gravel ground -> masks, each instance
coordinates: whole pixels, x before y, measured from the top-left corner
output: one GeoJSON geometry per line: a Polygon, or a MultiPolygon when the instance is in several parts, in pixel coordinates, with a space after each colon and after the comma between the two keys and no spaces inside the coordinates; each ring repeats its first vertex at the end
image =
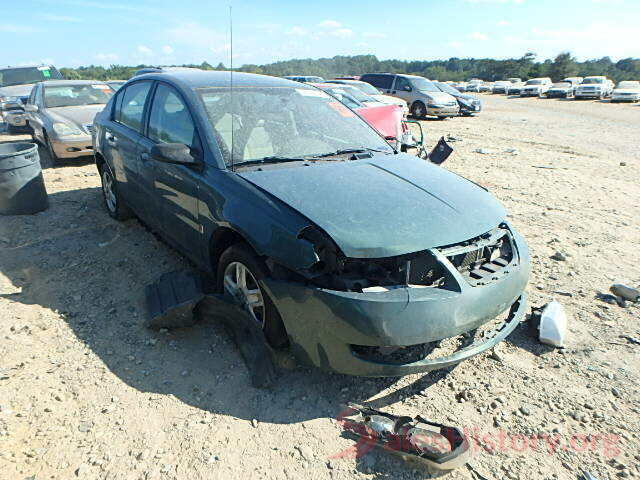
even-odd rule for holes
{"type": "Polygon", "coordinates": [[[101,204],[99,179],[90,159],[52,166],[44,151],[40,150],[51,208],[34,216],[2,217],[0,227],[0,479],[131,479],[323,478],[404,479],[430,478],[429,472],[378,450],[355,458],[336,418],[347,401],[365,402],[395,413],[415,414],[464,427],[477,438],[473,466],[448,473],[449,479],[575,479],[582,468],[602,479],[640,476],[640,347],[623,336],[640,340],[639,305],[623,308],[594,298],[616,281],[636,287],[640,284],[639,167],[640,106],[604,102],[506,98],[484,95],[486,110],[478,117],[423,122],[431,146],[441,135],[450,134],[456,151],[444,166],[487,187],[507,206],[512,221],[530,242],[534,270],[528,290],[532,306],[540,306],[555,298],[564,304],[570,319],[567,349],[554,349],[537,343],[524,323],[493,353],[479,356],[451,370],[394,379],[360,379],[303,369],[283,370],[277,388],[267,391],[254,389],[237,350],[221,327],[211,324],[161,333],[144,329],[143,287],[162,273],[187,266],[187,262],[134,220],[119,224],[108,217],[101,204]],[[562,252],[563,262],[550,258],[562,252]]]}

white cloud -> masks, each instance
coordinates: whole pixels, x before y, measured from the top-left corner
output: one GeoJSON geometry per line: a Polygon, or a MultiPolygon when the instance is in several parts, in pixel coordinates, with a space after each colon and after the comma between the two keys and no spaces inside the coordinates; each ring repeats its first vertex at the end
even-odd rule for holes
{"type": "Polygon", "coordinates": [[[388,37],[387,34],[380,32],[365,32],[361,35],[366,38],[375,38],[384,39],[388,37]]]}
{"type": "Polygon", "coordinates": [[[193,47],[202,47],[206,48],[223,42],[228,41],[228,35],[224,34],[195,22],[184,23],[168,29],[164,33],[164,37],[173,44],[182,45],[187,45],[193,47]]]}
{"type": "Polygon", "coordinates": [[[171,55],[174,51],[174,49],[169,45],[164,45],[161,50],[163,51],[161,52],[167,55],[171,55]]]}
{"type": "Polygon", "coordinates": [[[489,37],[486,34],[478,32],[473,32],[467,36],[469,39],[483,41],[488,40],[489,37]]]}
{"type": "Polygon", "coordinates": [[[148,47],[143,45],[139,45],[138,47],[137,45],[137,52],[143,55],[151,55],[153,54],[153,50],[148,47]]]}
{"type": "Polygon", "coordinates": [[[505,20],[502,20],[497,23],[498,26],[507,26],[511,25],[511,23],[505,20]]]}
{"type": "Polygon", "coordinates": [[[118,59],[119,58],[117,54],[113,53],[99,53],[95,55],[95,58],[102,61],[114,61],[118,59]]]}
{"type": "Polygon", "coordinates": [[[368,48],[369,46],[369,44],[365,42],[360,42],[356,43],[356,46],[362,48],[368,48]]]}
{"type": "Polygon", "coordinates": [[[77,23],[82,21],[80,18],[69,16],[49,14],[43,14],[39,17],[46,21],[56,22],[69,23],[77,23]]]}
{"type": "Polygon", "coordinates": [[[351,37],[355,34],[354,33],[351,29],[347,28],[340,28],[330,31],[330,35],[331,35],[342,39],[351,37]]]}
{"type": "Polygon", "coordinates": [[[447,43],[447,46],[457,49],[459,49],[463,47],[463,43],[458,41],[452,41],[447,43]]]}
{"type": "Polygon", "coordinates": [[[317,25],[324,28],[338,28],[342,26],[342,24],[341,23],[334,20],[324,20],[317,25]]]}
{"type": "Polygon", "coordinates": [[[293,26],[293,27],[285,32],[286,35],[299,36],[305,36],[309,33],[308,32],[307,30],[299,26],[293,26]]]}
{"type": "Polygon", "coordinates": [[[524,0],[464,0],[468,3],[473,3],[477,4],[482,3],[487,3],[506,4],[511,3],[516,4],[520,4],[524,3],[524,0]]]}
{"type": "Polygon", "coordinates": [[[0,32],[15,33],[33,33],[38,32],[41,30],[36,28],[23,25],[18,25],[12,23],[8,24],[0,24],[0,32]]]}
{"type": "Polygon", "coordinates": [[[216,53],[220,53],[230,51],[231,47],[231,45],[230,43],[226,43],[224,44],[216,47],[212,47],[210,48],[211,52],[216,53]]]}

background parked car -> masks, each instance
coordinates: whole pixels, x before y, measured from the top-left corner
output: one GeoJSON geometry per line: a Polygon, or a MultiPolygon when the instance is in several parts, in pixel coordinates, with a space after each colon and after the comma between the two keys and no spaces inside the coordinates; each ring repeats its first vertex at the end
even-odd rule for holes
{"type": "Polygon", "coordinates": [[[418,119],[428,115],[437,117],[441,119],[458,115],[459,109],[457,100],[449,94],[442,91],[428,79],[419,76],[400,74],[380,73],[376,74],[365,74],[361,76],[361,80],[371,84],[383,92],[404,99],[410,106],[410,113],[418,119]]]}
{"type": "Polygon", "coordinates": [[[512,83],[508,81],[496,81],[493,85],[492,89],[492,93],[495,94],[502,94],[506,93],[507,89],[507,87],[512,83]]]}
{"type": "Polygon", "coordinates": [[[326,81],[325,83],[331,83],[347,85],[359,89],[365,94],[377,100],[382,103],[396,105],[402,108],[406,112],[408,113],[408,107],[407,102],[400,98],[382,94],[379,90],[367,82],[356,80],[338,78],[336,79],[326,81]]]}
{"type": "Polygon", "coordinates": [[[407,129],[402,123],[405,113],[402,108],[396,105],[385,104],[373,98],[368,96],[356,88],[345,85],[326,83],[321,83],[317,84],[309,83],[314,86],[326,92],[335,97],[342,103],[356,112],[370,125],[380,133],[386,140],[391,142],[396,147],[400,150],[403,135],[407,129]]]}
{"type": "Polygon", "coordinates": [[[286,76],[282,78],[285,78],[294,81],[300,82],[303,83],[322,83],[325,81],[322,77],[318,76],[286,76]]]}
{"type": "Polygon", "coordinates": [[[493,87],[493,82],[481,82],[479,85],[479,92],[491,92],[491,91],[493,87]]]}
{"type": "Polygon", "coordinates": [[[635,102],[640,101],[640,81],[620,81],[611,94],[611,102],[635,102]]]}
{"type": "Polygon", "coordinates": [[[434,82],[437,87],[442,91],[451,95],[457,99],[460,110],[460,115],[469,116],[482,110],[482,102],[476,97],[472,95],[460,92],[449,84],[441,82],[434,82]]]}
{"type": "Polygon", "coordinates": [[[515,77],[511,77],[507,79],[510,83],[514,84],[519,83],[523,83],[521,78],[515,77]]]}
{"type": "Polygon", "coordinates": [[[466,82],[454,82],[454,83],[452,86],[458,90],[460,92],[465,92],[466,90],[466,86],[467,86],[466,82]]]}
{"type": "Polygon", "coordinates": [[[575,86],[579,85],[583,81],[583,77],[582,77],[576,76],[578,77],[567,77],[562,80],[562,82],[568,82],[575,86]]]}
{"type": "Polygon", "coordinates": [[[529,79],[522,88],[520,92],[520,97],[536,96],[540,97],[544,96],[551,87],[552,83],[551,79],[548,77],[537,78],[529,79]]]}
{"type": "Polygon", "coordinates": [[[512,83],[506,86],[505,91],[506,95],[517,95],[519,96],[525,84],[524,82],[515,82],[517,83],[512,83]]]}
{"type": "Polygon", "coordinates": [[[106,82],[104,83],[106,83],[114,89],[114,91],[116,91],[120,88],[126,83],[126,80],[110,80],[106,82]]]}
{"type": "Polygon", "coordinates": [[[590,76],[584,78],[581,84],[576,87],[575,94],[575,99],[592,98],[597,98],[602,99],[612,94],[614,86],[613,82],[605,76],[590,76]]]}
{"type": "Polygon", "coordinates": [[[481,86],[483,82],[480,80],[473,80],[468,82],[465,88],[466,93],[467,92],[472,92],[479,93],[481,90],[481,86]]]}
{"type": "Polygon", "coordinates": [[[547,98],[570,98],[574,96],[575,87],[569,82],[559,82],[557,83],[553,83],[549,89],[546,94],[547,98]]]}
{"type": "Polygon", "coordinates": [[[33,138],[47,147],[52,160],[73,158],[93,154],[92,140],[93,122],[95,115],[102,110],[114,93],[113,89],[104,82],[88,80],[59,80],[36,83],[25,106],[28,123],[32,130],[33,138]]]}
{"type": "Polygon", "coordinates": [[[9,130],[16,133],[28,130],[24,113],[24,106],[35,83],[45,80],[62,79],[62,76],[54,66],[50,65],[35,65],[29,66],[0,68],[0,112],[4,121],[7,122],[9,130]]]}

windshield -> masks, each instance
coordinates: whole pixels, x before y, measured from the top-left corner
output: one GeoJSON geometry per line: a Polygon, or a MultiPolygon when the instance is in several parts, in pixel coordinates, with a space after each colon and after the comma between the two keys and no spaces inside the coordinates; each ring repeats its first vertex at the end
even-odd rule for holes
{"type": "Polygon", "coordinates": [[[0,71],[0,87],[29,84],[36,83],[42,81],[56,79],[62,79],[61,75],[55,67],[51,66],[42,66],[40,67],[29,67],[2,69],[0,71]]]}
{"type": "Polygon", "coordinates": [[[80,84],[80,85],[46,86],[44,90],[44,105],[48,108],[102,104],[106,104],[114,93],[114,91],[108,84],[80,84]]]}
{"type": "Polygon", "coordinates": [[[536,79],[531,79],[533,80],[528,80],[526,83],[526,85],[538,85],[542,84],[542,80],[536,79]]]}
{"type": "Polygon", "coordinates": [[[202,100],[214,134],[220,146],[226,164],[230,165],[233,151],[233,164],[239,164],[269,157],[294,158],[309,157],[330,154],[345,149],[357,148],[377,150],[393,154],[392,149],[377,132],[347,107],[321,90],[309,87],[246,87],[235,89],[232,96],[228,87],[211,87],[196,90],[202,100]]]}
{"type": "Polygon", "coordinates": [[[354,82],[356,81],[352,82],[344,83],[346,85],[354,87],[358,89],[364,93],[368,95],[379,95],[381,91],[377,90],[374,86],[365,82],[354,82]]]}
{"type": "Polygon", "coordinates": [[[357,100],[361,102],[374,102],[378,103],[379,101],[366,94],[359,89],[348,85],[342,85],[342,87],[346,93],[353,97],[357,100]]]}
{"type": "Polygon", "coordinates": [[[640,88],[640,82],[636,81],[622,81],[618,84],[617,88],[640,88]]]}
{"type": "Polygon", "coordinates": [[[459,91],[454,88],[450,85],[445,83],[439,82],[435,82],[436,86],[442,91],[453,95],[459,95],[459,91]]]}
{"type": "Polygon", "coordinates": [[[567,82],[558,82],[560,83],[555,83],[551,86],[556,87],[563,87],[561,88],[567,87],[571,87],[571,84],[567,82]]]}
{"type": "Polygon", "coordinates": [[[436,92],[440,91],[436,85],[431,81],[421,77],[404,77],[409,80],[413,87],[420,91],[429,92],[436,92]]]}
{"type": "Polygon", "coordinates": [[[581,83],[586,84],[600,84],[604,83],[604,79],[602,78],[587,78],[581,83]]]}
{"type": "Polygon", "coordinates": [[[352,109],[361,108],[365,106],[359,101],[353,97],[351,92],[342,86],[330,87],[322,86],[324,87],[317,87],[322,90],[329,93],[335,97],[341,102],[348,107],[352,109]]]}

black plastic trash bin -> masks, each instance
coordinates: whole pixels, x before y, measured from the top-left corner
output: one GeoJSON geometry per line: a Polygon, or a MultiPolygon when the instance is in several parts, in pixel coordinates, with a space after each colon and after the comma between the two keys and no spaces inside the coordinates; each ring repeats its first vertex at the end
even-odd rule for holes
{"type": "Polygon", "coordinates": [[[21,142],[10,143],[0,144],[0,214],[8,215],[32,214],[46,209],[49,205],[37,147],[35,143],[21,142]]]}

